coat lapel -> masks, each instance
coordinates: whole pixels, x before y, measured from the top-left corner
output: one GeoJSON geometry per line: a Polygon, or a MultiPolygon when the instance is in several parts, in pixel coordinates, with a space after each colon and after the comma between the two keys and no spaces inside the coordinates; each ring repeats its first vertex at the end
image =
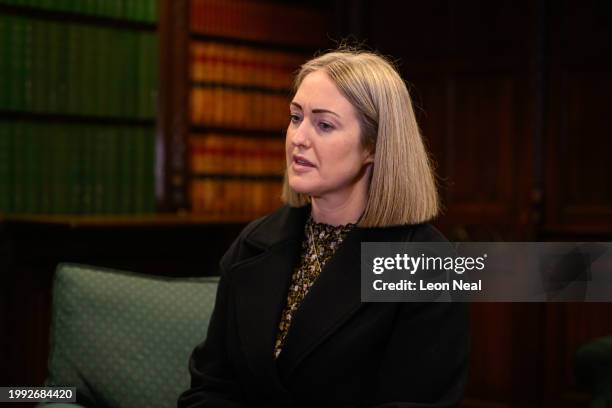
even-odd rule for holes
{"type": "Polygon", "coordinates": [[[271,393],[285,391],[277,373],[273,352],[281,314],[286,302],[293,269],[299,258],[304,224],[309,210],[309,208],[287,209],[265,221],[245,238],[245,244],[260,250],[259,254],[238,263],[231,268],[231,277],[233,282],[237,324],[240,338],[245,356],[253,372],[260,380],[260,389],[271,393]]]}
{"type": "Polygon", "coordinates": [[[292,322],[282,351],[278,358],[277,365],[279,373],[282,378],[288,378],[301,361],[348,319],[363,305],[360,300],[360,258],[359,254],[360,242],[368,234],[363,230],[355,230],[348,233],[343,243],[339,246],[336,253],[329,260],[292,317],[292,322]]]}
{"type": "MultiPolygon", "coordinates": [[[[268,377],[278,390],[284,390],[282,384],[311,352],[363,306],[360,297],[360,242],[404,240],[407,232],[406,228],[357,228],[349,232],[335,254],[328,262],[293,316],[282,352],[275,362],[273,350],[282,311],[285,305],[293,271],[299,259],[304,225],[310,210],[308,206],[297,209],[291,209],[278,219],[260,226],[248,240],[253,245],[259,245],[262,252],[253,258],[248,259],[233,267],[238,326],[245,353],[254,373],[268,377]]],[[[267,383],[262,378],[262,385],[267,383]]]]}

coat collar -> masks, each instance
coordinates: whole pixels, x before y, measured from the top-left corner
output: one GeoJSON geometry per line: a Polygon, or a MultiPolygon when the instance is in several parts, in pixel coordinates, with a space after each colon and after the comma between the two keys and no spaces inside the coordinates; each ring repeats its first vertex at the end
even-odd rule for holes
{"type": "Polygon", "coordinates": [[[303,229],[311,209],[310,205],[300,207],[291,207],[285,206],[263,219],[261,223],[253,230],[245,238],[248,243],[264,250],[288,240],[301,239],[303,235],[303,229]]]}
{"type": "Polygon", "coordinates": [[[371,241],[394,241],[407,240],[412,230],[410,226],[382,228],[355,228],[349,232],[335,254],[327,263],[292,318],[292,322],[281,353],[275,362],[273,350],[282,311],[285,305],[293,271],[299,260],[305,222],[310,212],[310,205],[299,208],[285,207],[264,219],[244,238],[247,243],[259,249],[260,253],[239,263],[232,268],[232,280],[235,286],[236,316],[241,340],[246,357],[254,373],[262,377],[261,387],[272,387],[268,392],[286,391],[282,383],[288,380],[299,364],[361,307],[360,289],[360,243],[371,241]]]}

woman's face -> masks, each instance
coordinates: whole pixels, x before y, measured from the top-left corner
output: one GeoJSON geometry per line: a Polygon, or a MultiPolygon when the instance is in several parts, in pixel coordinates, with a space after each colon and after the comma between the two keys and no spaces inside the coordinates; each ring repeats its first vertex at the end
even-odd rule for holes
{"type": "Polygon", "coordinates": [[[356,111],[349,101],[343,96],[332,81],[324,71],[319,70],[308,74],[303,80],[290,105],[290,122],[286,135],[286,150],[288,182],[293,191],[317,197],[349,197],[357,182],[365,182],[363,177],[365,166],[373,161],[372,155],[363,148],[360,141],[360,128],[356,111]]]}

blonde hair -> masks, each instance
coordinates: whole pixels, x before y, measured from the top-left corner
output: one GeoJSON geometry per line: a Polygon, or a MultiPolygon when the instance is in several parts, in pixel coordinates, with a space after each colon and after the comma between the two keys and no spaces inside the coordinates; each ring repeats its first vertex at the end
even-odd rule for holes
{"type": "MultiPolygon", "coordinates": [[[[439,200],[433,170],[418,127],[407,87],[391,62],[375,53],[343,47],[311,59],[302,65],[295,78],[293,89],[295,94],[306,76],[314,71],[323,70],[357,111],[361,130],[361,141],[364,148],[374,153],[374,161],[365,211],[359,223],[361,227],[381,227],[426,222],[439,213],[439,200]]],[[[282,196],[282,201],[294,207],[301,207],[310,202],[309,196],[293,191],[290,187],[285,173],[282,196]]]]}

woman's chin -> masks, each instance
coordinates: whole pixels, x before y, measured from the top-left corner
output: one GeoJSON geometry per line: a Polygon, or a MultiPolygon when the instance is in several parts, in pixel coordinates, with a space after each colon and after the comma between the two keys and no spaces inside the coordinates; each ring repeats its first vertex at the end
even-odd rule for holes
{"type": "Polygon", "coordinates": [[[295,192],[300,194],[311,195],[313,188],[309,183],[305,183],[295,180],[291,180],[291,177],[289,180],[289,185],[291,189],[295,192]]]}

